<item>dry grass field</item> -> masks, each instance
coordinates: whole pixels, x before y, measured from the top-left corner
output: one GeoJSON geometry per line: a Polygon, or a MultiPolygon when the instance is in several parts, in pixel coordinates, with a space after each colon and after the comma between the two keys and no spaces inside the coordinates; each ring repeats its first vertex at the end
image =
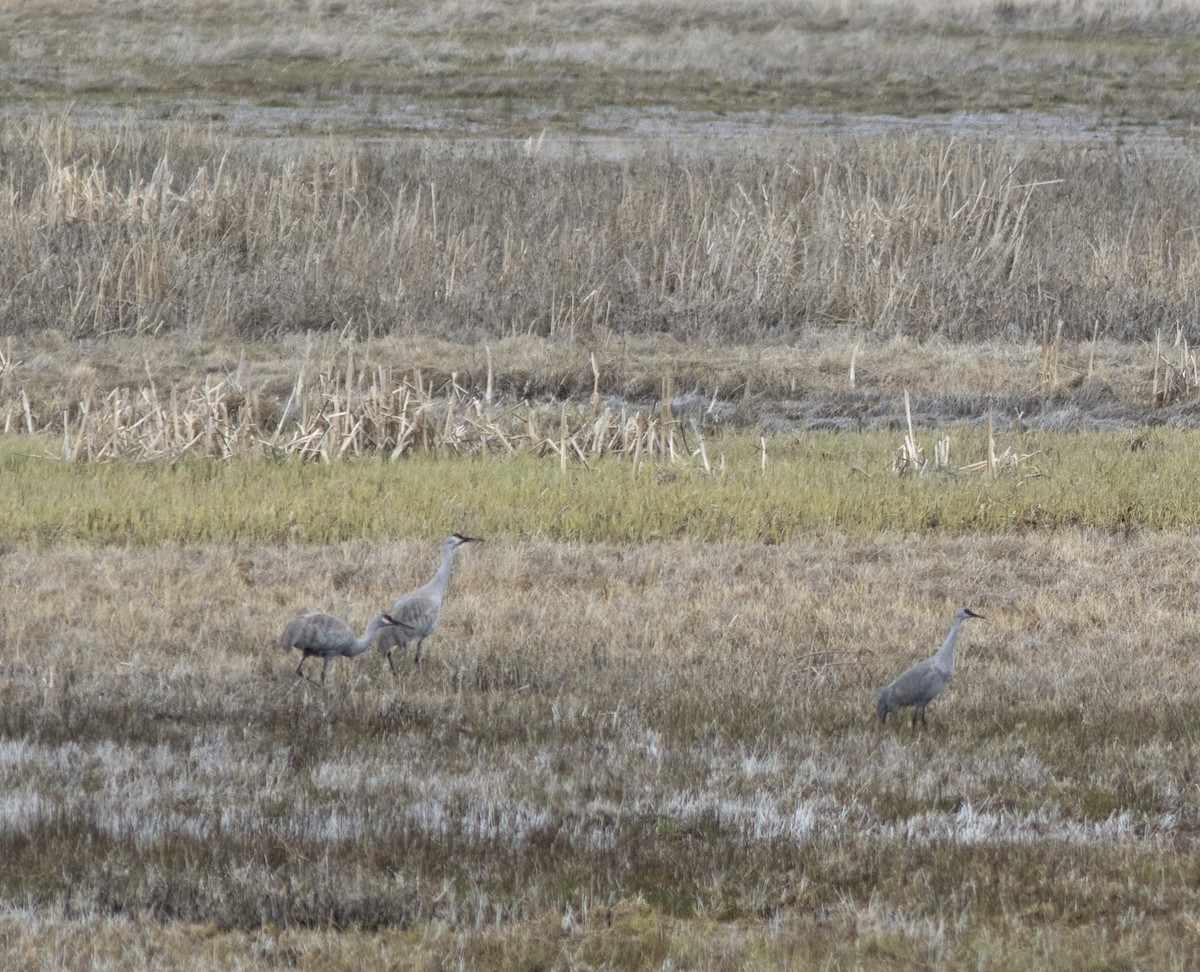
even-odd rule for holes
{"type": "Polygon", "coordinates": [[[454,595],[420,666],[395,681],[377,653],[334,662],[324,690],[300,681],[273,639],[292,613],[319,606],[358,623],[431,570],[434,544],[364,539],[325,545],[14,546],[4,554],[3,627],[4,956],[8,968],[62,966],[317,967],[956,967],[1191,967],[1197,956],[1197,686],[1200,682],[1196,556],[1190,536],[1064,530],[1011,536],[812,532],[783,544],[670,540],[644,545],[499,538],[460,553],[454,595]],[[872,693],[901,667],[933,651],[963,600],[988,616],[963,631],[957,675],[922,730],[873,723],[872,693]]]}
{"type": "Polygon", "coordinates": [[[1195,161],[1200,22],[1191,3],[869,1],[401,5],[382,1],[0,2],[0,931],[3,969],[1194,969],[1200,960],[1200,562],[1196,556],[1200,179],[1195,161]],[[397,679],[377,652],[332,662],[324,688],[299,679],[278,635],[302,611],[334,612],[356,628],[435,570],[440,539],[456,529],[487,540],[461,549],[441,624],[397,679]],[[963,604],[987,616],[963,627],[953,679],[920,728],[874,721],[874,693],[907,665],[933,654],[963,604]]]}
{"type": "Polygon", "coordinates": [[[1195,8],[1189,0],[866,0],[717,0],[512,3],[504,0],[472,0],[436,6],[376,0],[161,0],[152,4],[139,0],[6,0],[0,7],[0,88],[5,102],[21,111],[70,104],[84,114],[131,111],[147,121],[188,120],[219,123],[249,135],[342,132],[362,135],[529,136],[542,131],[605,135],[673,130],[738,133],[740,124],[766,121],[781,135],[799,118],[818,119],[835,127],[887,113],[909,117],[961,112],[1101,115],[1107,122],[1156,131],[1186,129],[1197,117],[1200,66],[1195,8]]]}

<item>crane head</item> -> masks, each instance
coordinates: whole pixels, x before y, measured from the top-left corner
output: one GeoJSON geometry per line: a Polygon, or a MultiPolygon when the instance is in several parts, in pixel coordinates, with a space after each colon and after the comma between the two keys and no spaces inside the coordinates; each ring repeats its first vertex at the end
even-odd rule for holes
{"type": "Polygon", "coordinates": [[[965,617],[977,618],[983,620],[987,619],[982,615],[973,611],[967,607],[963,607],[960,613],[965,617]]]}
{"type": "Polygon", "coordinates": [[[412,626],[385,613],[381,615],[385,625],[394,626],[398,626],[407,630],[412,630],[412,626]]]}
{"type": "Polygon", "coordinates": [[[457,532],[451,535],[450,539],[456,541],[456,545],[468,542],[484,542],[482,538],[476,538],[464,535],[457,532]]]}

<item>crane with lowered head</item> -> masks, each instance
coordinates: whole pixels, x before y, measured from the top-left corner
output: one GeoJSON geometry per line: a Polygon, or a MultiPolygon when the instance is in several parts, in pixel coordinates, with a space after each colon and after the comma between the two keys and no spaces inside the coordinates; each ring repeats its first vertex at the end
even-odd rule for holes
{"type": "Polygon", "coordinates": [[[406,625],[387,614],[381,614],[372,619],[365,634],[360,638],[356,638],[351,628],[341,619],[325,613],[315,612],[300,616],[287,625],[280,640],[280,647],[286,651],[296,648],[301,651],[301,659],[296,671],[297,676],[313,680],[303,672],[304,661],[313,656],[324,658],[319,684],[324,685],[328,663],[335,657],[355,657],[366,650],[381,629],[390,628],[405,629],[406,625]]]}

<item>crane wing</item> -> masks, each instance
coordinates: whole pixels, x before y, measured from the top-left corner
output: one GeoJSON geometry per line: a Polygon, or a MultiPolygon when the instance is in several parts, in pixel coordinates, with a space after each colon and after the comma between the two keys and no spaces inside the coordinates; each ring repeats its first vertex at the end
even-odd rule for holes
{"type": "Polygon", "coordinates": [[[948,674],[936,667],[931,661],[925,661],[908,669],[894,680],[889,687],[889,695],[893,708],[916,705],[922,706],[928,703],[941,692],[948,680],[948,674]]]}
{"type": "Polygon", "coordinates": [[[409,595],[399,599],[393,604],[389,614],[403,625],[386,627],[381,633],[379,643],[381,650],[406,644],[423,639],[432,631],[437,622],[440,610],[441,599],[426,595],[409,595]]]}
{"type": "Polygon", "coordinates": [[[293,621],[287,626],[281,639],[281,646],[286,650],[295,647],[318,652],[322,649],[353,643],[355,639],[353,632],[346,623],[335,617],[321,612],[302,616],[293,621]]]}

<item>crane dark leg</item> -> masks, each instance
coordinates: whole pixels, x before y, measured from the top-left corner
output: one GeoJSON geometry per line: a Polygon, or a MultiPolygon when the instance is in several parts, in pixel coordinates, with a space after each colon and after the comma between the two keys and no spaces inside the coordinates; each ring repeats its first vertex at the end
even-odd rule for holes
{"type": "Polygon", "coordinates": [[[419,665],[422,647],[423,643],[423,638],[417,644],[416,651],[414,657],[414,665],[419,665]]]}
{"type": "Polygon", "coordinates": [[[398,672],[397,672],[393,656],[393,652],[390,650],[387,654],[387,657],[393,676],[398,679],[398,672]]]}
{"type": "MultiPolygon", "coordinates": [[[[301,660],[296,670],[297,676],[316,684],[323,684],[324,680],[324,666],[322,670],[321,682],[319,683],[314,680],[303,671],[303,665],[311,656],[307,654],[302,654],[301,660]]],[[[325,660],[326,667],[328,663],[328,659],[325,660]]]]}

